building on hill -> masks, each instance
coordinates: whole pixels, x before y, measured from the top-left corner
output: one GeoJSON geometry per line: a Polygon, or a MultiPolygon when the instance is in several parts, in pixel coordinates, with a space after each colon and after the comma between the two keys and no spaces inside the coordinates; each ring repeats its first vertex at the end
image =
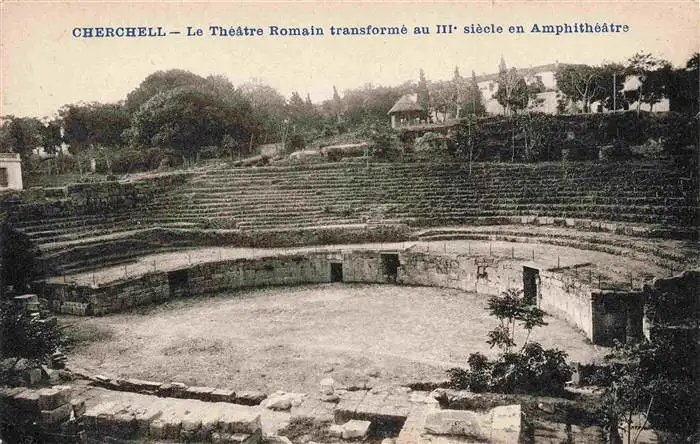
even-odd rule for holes
{"type": "Polygon", "coordinates": [[[0,191],[12,189],[15,190],[23,190],[21,164],[20,155],[15,153],[0,153],[0,191]]]}
{"type": "Polygon", "coordinates": [[[391,119],[391,127],[396,128],[415,125],[421,123],[421,117],[424,115],[425,111],[421,105],[417,101],[417,94],[406,94],[399,99],[388,112],[391,119]]]}

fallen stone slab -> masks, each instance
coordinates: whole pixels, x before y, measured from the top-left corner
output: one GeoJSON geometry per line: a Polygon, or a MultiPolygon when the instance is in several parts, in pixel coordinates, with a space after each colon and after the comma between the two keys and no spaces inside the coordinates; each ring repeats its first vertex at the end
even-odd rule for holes
{"type": "Polygon", "coordinates": [[[342,432],[341,437],[346,440],[362,439],[368,435],[371,424],[371,421],[351,420],[341,426],[342,432]]]}

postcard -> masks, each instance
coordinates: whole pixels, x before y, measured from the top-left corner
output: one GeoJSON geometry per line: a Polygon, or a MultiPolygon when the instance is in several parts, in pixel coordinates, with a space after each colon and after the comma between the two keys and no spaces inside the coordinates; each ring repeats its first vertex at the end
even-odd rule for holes
{"type": "Polygon", "coordinates": [[[697,248],[700,7],[696,1],[491,0],[487,1],[0,1],[0,405],[0,442],[58,442],[381,443],[698,442],[697,332],[700,253],[697,248]]]}

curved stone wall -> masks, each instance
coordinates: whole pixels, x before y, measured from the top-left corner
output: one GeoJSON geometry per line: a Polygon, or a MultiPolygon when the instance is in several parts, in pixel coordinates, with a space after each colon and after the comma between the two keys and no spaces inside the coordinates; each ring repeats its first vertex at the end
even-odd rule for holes
{"type": "Polygon", "coordinates": [[[129,309],[136,306],[185,297],[190,297],[256,287],[337,282],[383,283],[445,287],[486,294],[497,294],[508,288],[525,288],[525,270],[535,279],[531,281],[532,301],[549,313],[565,320],[580,330],[594,343],[609,344],[615,339],[624,341],[628,336],[641,336],[643,298],[639,292],[594,291],[589,285],[554,269],[545,269],[536,263],[521,260],[478,256],[417,252],[405,250],[365,250],[349,251],[316,252],[207,262],[165,271],[157,271],[102,285],[83,286],[71,284],[43,283],[39,291],[57,312],[78,315],[100,315],[129,309]]]}

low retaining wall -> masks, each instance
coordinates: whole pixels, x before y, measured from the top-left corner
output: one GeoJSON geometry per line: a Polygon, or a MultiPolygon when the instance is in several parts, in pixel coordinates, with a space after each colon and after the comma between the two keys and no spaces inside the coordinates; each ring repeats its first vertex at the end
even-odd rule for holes
{"type": "Polygon", "coordinates": [[[82,286],[71,284],[43,284],[38,290],[55,311],[75,315],[99,315],[117,312],[137,306],[182,297],[189,297],[255,287],[335,282],[382,283],[443,287],[487,294],[497,294],[509,288],[521,288],[525,286],[524,269],[529,268],[536,276],[532,300],[549,313],[565,320],[580,330],[595,344],[610,344],[615,339],[622,341],[642,335],[642,317],[645,298],[642,292],[593,291],[588,285],[555,270],[545,270],[536,263],[515,259],[391,250],[365,250],[346,252],[319,252],[206,262],[170,271],[157,271],[102,286],[82,286]]]}

